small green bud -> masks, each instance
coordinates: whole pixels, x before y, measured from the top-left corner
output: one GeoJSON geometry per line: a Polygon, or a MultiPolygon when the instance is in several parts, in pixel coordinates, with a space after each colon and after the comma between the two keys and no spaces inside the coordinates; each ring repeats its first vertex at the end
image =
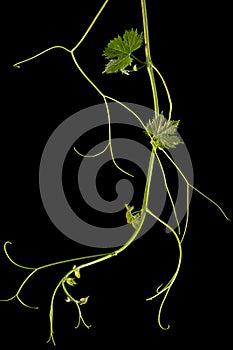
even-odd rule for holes
{"type": "Polygon", "coordinates": [[[84,298],[82,298],[80,299],[78,303],[80,304],[78,305],[83,305],[87,303],[89,298],[89,296],[88,296],[84,298]]]}
{"type": "Polygon", "coordinates": [[[74,271],[74,273],[77,279],[78,278],[79,279],[81,277],[79,269],[78,269],[74,271]]]}
{"type": "Polygon", "coordinates": [[[71,286],[73,286],[77,284],[74,278],[70,278],[70,277],[66,279],[66,282],[71,286]]]}

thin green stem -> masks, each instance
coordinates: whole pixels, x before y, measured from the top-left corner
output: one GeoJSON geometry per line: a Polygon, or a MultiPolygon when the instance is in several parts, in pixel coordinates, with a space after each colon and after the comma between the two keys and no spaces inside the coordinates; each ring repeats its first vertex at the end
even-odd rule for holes
{"type": "Polygon", "coordinates": [[[145,188],[140,220],[139,225],[130,238],[123,246],[116,250],[98,259],[79,265],[77,268],[79,271],[84,268],[91,266],[106,260],[112,257],[117,255],[126,249],[135,239],[139,233],[144,222],[146,215],[146,211],[148,204],[150,188],[151,181],[153,170],[155,156],[153,152],[151,152],[149,164],[148,168],[147,179],[145,188]]]}
{"type": "Polygon", "coordinates": [[[104,101],[107,113],[108,121],[108,131],[109,145],[111,157],[114,164],[120,171],[131,177],[133,177],[133,175],[127,172],[123,169],[116,163],[115,158],[113,152],[112,145],[111,128],[111,117],[109,107],[108,105],[106,96],[104,94],[104,101]]]}
{"type": "Polygon", "coordinates": [[[182,249],[181,242],[178,235],[174,229],[167,223],[154,214],[149,208],[147,208],[147,212],[153,217],[161,223],[171,231],[176,239],[178,245],[179,251],[179,258],[176,270],[172,277],[162,290],[159,291],[159,290],[162,285],[159,286],[157,290],[157,292],[154,296],[147,299],[145,300],[151,300],[155,298],[160,294],[164,292],[166,289],[171,287],[171,286],[174,282],[179,272],[182,260],[182,249]]]}
{"type": "Polygon", "coordinates": [[[96,21],[99,17],[102,12],[109,1],[110,0],[106,0],[94,18],[86,31],[82,37],[79,41],[73,48],[71,51],[74,52],[78,47],[84,40],[89,33],[96,21]]]}
{"type": "Polygon", "coordinates": [[[156,114],[159,114],[159,106],[157,92],[156,84],[153,70],[150,49],[149,33],[148,20],[146,4],[146,0],[141,0],[142,15],[143,21],[144,40],[145,44],[145,53],[146,59],[147,69],[150,79],[153,97],[154,105],[154,109],[156,114]]]}
{"type": "Polygon", "coordinates": [[[13,65],[13,67],[18,68],[20,68],[20,65],[32,60],[52,50],[57,49],[61,49],[66,51],[70,53],[71,53],[71,51],[65,47],[60,45],[57,45],[53,46],[47,49],[42,51],[35,55],[24,60],[18,62],[13,65]]]}
{"type": "Polygon", "coordinates": [[[131,113],[139,122],[142,126],[144,130],[145,130],[147,134],[151,139],[152,140],[151,134],[149,132],[146,126],[143,122],[142,120],[137,113],[136,113],[124,103],[123,103],[120,101],[116,99],[109,96],[105,95],[106,98],[112,101],[113,101],[121,106],[131,113]]]}
{"type": "Polygon", "coordinates": [[[159,308],[158,315],[158,323],[160,328],[164,330],[168,330],[170,327],[169,323],[167,327],[165,327],[163,326],[161,322],[161,315],[163,307],[169,292],[170,292],[171,285],[170,287],[169,285],[169,287],[166,291],[161,303],[159,308]]]}
{"type": "Polygon", "coordinates": [[[109,1],[110,0],[106,0],[99,10],[89,26],[82,37],[76,45],[70,50],[65,47],[60,45],[56,45],[49,48],[29,58],[18,62],[13,65],[14,67],[19,68],[20,68],[20,64],[22,64],[34,59],[54,49],[62,49],[72,54],[84,40],[91,30],[96,21],[99,17],[105,7],[109,1]]]}
{"type": "MultiPolygon", "coordinates": [[[[4,245],[4,250],[7,257],[15,266],[31,271],[21,284],[14,296],[4,301],[9,301],[16,298],[26,307],[34,308],[24,303],[19,296],[20,293],[25,285],[34,274],[40,270],[61,264],[80,261],[87,259],[88,261],[83,262],[77,267],[75,266],[64,275],[56,285],[51,298],[49,314],[50,326],[50,334],[48,342],[51,340],[55,346],[54,333],[54,304],[58,289],[62,286],[63,290],[69,301],[73,301],[76,305],[78,310],[78,322],[76,328],[79,326],[81,321],[88,329],[89,327],[83,319],[80,307],[81,303],[70,294],[66,287],[66,282],[73,284],[74,278],[68,278],[73,272],[77,278],[80,278],[80,270],[94,265],[116,256],[128,248],[131,243],[136,239],[143,226],[147,213],[155,219],[168,228],[173,234],[176,240],[179,251],[179,256],[177,265],[174,273],[170,279],[165,285],[161,284],[156,290],[156,294],[146,300],[151,300],[163,294],[163,298],[158,313],[158,320],[159,326],[163,329],[167,329],[171,326],[163,327],[161,323],[161,315],[164,304],[170,290],[178,275],[180,269],[182,258],[182,242],[188,227],[189,213],[189,196],[190,188],[192,188],[215,205],[229,221],[229,219],[219,205],[192,185],[189,182],[181,170],[163,148],[162,151],[175,167],[185,181],[187,185],[186,201],[187,205],[185,228],[182,236],[174,202],[169,189],[164,168],[157,152],[157,148],[152,145],[152,149],[147,172],[146,182],[141,210],[138,211],[137,222],[133,224],[135,229],[130,238],[119,248],[109,253],[95,255],[60,261],[41,266],[36,268],[24,266],[17,263],[10,257],[7,251],[7,245],[12,243],[7,241],[4,245]],[[157,159],[162,173],[165,187],[171,203],[176,221],[178,233],[167,223],[154,214],[148,207],[149,196],[155,159],[157,159]]],[[[131,109],[123,103],[103,93],[84,71],[80,66],[75,56],[75,51],[85,39],[93,27],[109,0],[105,0],[94,18],[81,38],[71,50],[59,45],[53,46],[35,55],[22,61],[18,62],[13,66],[19,68],[21,64],[25,63],[55,49],[61,49],[71,54],[72,59],[77,69],[84,78],[101,97],[104,101],[107,115],[108,125],[108,142],[106,147],[100,152],[94,155],[84,156],[74,148],[77,153],[84,157],[96,157],[103,153],[109,148],[112,160],[115,166],[122,172],[130,176],[133,176],[118,166],[115,160],[112,145],[111,122],[111,116],[108,103],[108,100],[114,101],[130,112],[139,122],[152,140],[150,133],[140,117],[131,109]]],[[[159,105],[155,77],[154,70],[161,80],[166,91],[170,107],[169,112],[168,121],[171,121],[172,107],[172,100],[166,83],[162,75],[152,62],[150,48],[148,20],[146,0],[141,0],[141,6],[142,14],[146,62],[141,61],[132,55],[133,58],[147,68],[151,86],[153,98],[154,110],[155,114],[159,115],[159,105]]]]}
{"type": "Polygon", "coordinates": [[[178,166],[168,154],[165,150],[161,148],[161,149],[166,156],[174,166],[183,178],[187,185],[209,201],[217,207],[221,212],[225,218],[229,221],[230,221],[230,219],[219,205],[209,197],[192,185],[188,180],[184,174],[178,166]]]}
{"type": "Polygon", "coordinates": [[[78,63],[75,57],[73,52],[71,52],[72,57],[74,62],[76,66],[80,72],[84,77],[92,86],[102,97],[103,98],[107,114],[108,122],[108,131],[109,135],[108,139],[111,157],[114,164],[119,170],[129,176],[133,177],[133,175],[129,173],[120,167],[116,162],[114,156],[112,147],[111,128],[111,120],[110,113],[108,105],[106,96],[94,83],[87,75],[82,69],[78,63]]]}
{"type": "MultiPolygon", "coordinates": [[[[56,345],[54,337],[53,323],[53,319],[54,303],[55,297],[58,290],[61,285],[62,285],[63,279],[59,281],[59,282],[55,288],[53,292],[51,300],[49,316],[50,322],[50,335],[48,341],[47,339],[47,343],[51,341],[52,339],[53,344],[56,345]]],[[[69,276],[69,273],[66,275],[69,276]]]]}
{"type": "Polygon", "coordinates": [[[82,321],[85,327],[89,329],[91,326],[92,325],[87,325],[83,318],[80,306],[79,305],[79,301],[74,298],[68,291],[65,285],[65,281],[63,281],[62,284],[63,289],[66,295],[69,299],[69,300],[74,302],[78,310],[78,322],[76,326],[75,325],[76,330],[79,326],[80,325],[80,321],[82,321]]]}
{"type": "Polygon", "coordinates": [[[151,63],[152,67],[156,72],[159,76],[162,81],[163,84],[166,91],[167,97],[168,97],[169,105],[169,112],[168,121],[172,120],[171,119],[172,110],[173,106],[172,105],[172,101],[169,90],[165,81],[165,80],[160,72],[157,68],[153,63],[151,63]]]}
{"type": "Polygon", "coordinates": [[[0,301],[10,301],[16,298],[18,299],[21,304],[29,308],[38,309],[38,307],[34,307],[30,306],[22,301],[19,295],[21,291],[25,285],[34,274],[39,271],[47,268],[66,263],[75,262],[79,261],[80,260],[97,258],[108,255],[107,254],[107,253],[88,256],[76,258],[65,260],[60,261],[44,265],[36,268],[28,267],[19,264],[14,261],[9,255],[6,249],[6,245],[9,244],[13,244],[10,242],[6,242],[4,246],[5,253],[10,262],[16,266],[21,268],[24,269],[33,270],[23,281],[19,287],[16,293],[16,294],[9,298],[5,299],[1,299],[0,301]]]}
{"type": "Polygon", "coordinates": [[[161,161],[159,156],[158,155],[157,151],[154,146],[153,148],[154,152],[158,161],[162,174],[166,191],[169,197],[172,207],[175,218],[177,224],[178,232],[179,236],[181,234],[180,229],[179,219],[178,219],[176,210],[175,205],[168,186],[167,181],[166,175],[161,161]]]}
{"type": "Polygon", "coordinates": [[[9,298],[5,299],[1,299],[0,301],[7,302],[12,300],[16,298],[17,298],[20,303],[24,306],[28,308],[34,309],[38,309],[38,307],[31,306],[22,301],[22,300],[19,296],[20,293],[22,289],[26,283],[37,270],[32,271],[28,276],[27,276],[18,289],[16,293],[16,294],[9,298]]]}
{"type": "Polygon", "coordinates": [[[31,272],[23,282],[19,288],[16,294],[17,298],[24,306],[35,309],[38,309],[38,307],[33,307],[28,305],[23,302],[22,301],[19,297],[19,294],[26,283],[31,277],[31,276],[37,272],[37,270],[35,270],[31,272]]]}
{"type": "Polygon", "coordinates": [[[153,152],[151,152],[147,176],[147,179],[145,188],[143,201],[141,215],[139,224],[132,235],[126,243],[118,249],[110,253],[105,256],[101,257],[100,258],[83,264],[78,266],[77,269],[79,271],[84,268],[91,266],[106,260],[113,257],[117,255],[123,251],[135,240],[139,233],[143,225],[144,221],[146,217],[146,211],[148,204],[150,187],[153,169],[154,161],[155,157],[153,152]]]}
{"type": "Polygon", "coordinates": [[[79,155],[85,158],[92,158],[97,157],[104,153],[105,153],[106,149],[107,150],[109,146],[109,142],[108,140],[107,146],[101,151],[95,154],[89,155],[85,155],[79,152],[76,148],[75,146],[74,148],[75,152],[79,155]]]}
{"type": "Polygon", "coordinates": [[[102,92],[93,82],[87,75],[80,66],[77,61],[73,52],[71,50],[71,55],[74,62],[76,66],[80,72],[93,88],[104,98],[105,98],[105,96],[102,92]]]}
{"type": "Polygon", "coordinates": [[[8,241],[7,240],[4,244],[4,251],[6,256],[11,263],[16,266],[24,269],[33,270],[37,268],[33,267],[29,267],[21,265],[15,262],[9,255],[7,251],[7,248],[6,248],[9,243],[11,246],[12,242],[8,241]]]}
{"type": "Polygon", "coordinates": [[[66,263],[75,262],[79,260],[83,260],[87,259],[94,258],[106,255],[106,253],[99,254],[75,258],[59,261],[44,265],[37,267],[29,267],[16,263],[9,255],[7,251],[6,246],[8,244],[12,244],[12,242],[8,241],[4,243],[4,250],[6,255],[10,262],[16,266],[21,268],[24,269],[34,270],[38,271],[44,269],[48,267],[52,267],[58,265],[66,263]]]}
{"type": "Polygon", "coordinates": [[[189,203],[190,191],[190,187],[187,183],[186,186],[187,184],[186,189],[186,217],[184,230],[182,235],[181,242],[182,243],[186,234],[188,226],[189,218],[189,203]]]}
{"type": "MultiPolygon", "coordinates": [[[[97,86],[88,76],[83,70],[78,63],[74,54],[74,52],[79,46],[86,37],[101,13],[107,4],[109,0],[106,0],[92,21],[90,25],[78,43],[70,50],[63,46],[54,46],[47,49],[29,58],[22,61],[16,63],[14,66],[17,67],[21,64],[34,59],[54,49],[59,49],[57,48],[63,49],[69,53],[70,53],[76,67],[83,76],[88,82],[98,93],[103,98],[105,105],[107,113],[109,129],[109,133],[108,144],[104,150],[100,152],[96,155],[90,157],[94,157],[103,153],[109,147],[111,155],[112,160],[115,166],[122,172],[126,174],[131,177],[133,177],[133,175],[121,168],[116,162],[114,156],[112,147],[111,134],[111,127],[110,114],[108,105],[107,101],[107,97],[97,86]]],[[[158,104],[156,88],[153,73],[150,69],[150,73],[151,80],[153,87],[153,94],[155,103],[155,107],[157,111],[158,104]]],[[[76,153],[83,156],[79,151],[75,149],[76,153]]],[[[149,41],[148,32],[148,28],[147,31],[146,37],[149,41]]],[[[146,49],[146,55],[150,52],[146,49]]],[[[144,126],[145,130],[146,130],[145,124],[144,126]]],[[[108,96],[109,100],[111,98],[108,96]]],[[[149,57],[148,60],[149,62],[149,57]]]]}
{"type": "Polygon", "coordinates": [[[63,289],[64,290],[66,295],[70,298],[70,300],[74,301],[78,309],[79,313],[79,317],[78,326],[81,318],[82,321],[87,328],[91,328],[85,322],[82,316],[80,308],[78,304],[77,300],[74,299],[67,290],[65,286],[65,283],[68,278],[71,274],[75,272],[75,267],[74,267],[66,273],[64,277],[59,281],[54,290],[51,299],[49,316],[50,324],[50,333],[49,338],[47,341],[47,343],[51,341],[52,341],[54,345],[56,345],[54,337],[53,317],[54,309],[54,303],[56,295],[60,286],[62,285],[63,289]]]}
{"type": "Polygon", "coordinates": [[[165,292],[165,294],[160,305],[159,311],[158,314],[158,323],[160,327],[164,330],[168,330],[170,327],[170,325],[166,326],[168,327],[163,327],[161,323],[161,315],[164,304],[169,292],[177,277],[179,272],[182,260],[182,249],[181,242],[178,235],[172,227],[157,216],[147,208],[147,212],[153,217],[160,222],[172,232],[177,242],[179,250],[179,257],[177,267],[175,272],[172,277],[166,285],[161,290],[160,287],[164,284],[162,284],[157,288],[156,293],[155,295],[151,297],[146,299],[148,301],[158,297],[161,294],[165,292]]]}
{"type": "Polygon", "coordinates": [[[153,170],[155,157],[153,153],[154,152],[151,152],[148,169],[147,176],[146,184],[145,187],[143,201],[142,205],[141,216],[139,225],[129,240],[120,248],[116,251],[116,254],[118,254],[124,250],[135,240],[139,233],[143,225],[144,221],[146,217],[146,211],[148,204],[150,188],[153,170]]]}
{"type": "MultiPolygon", "coordinates": [[[[108,106],[106,98],[104,94],[94,83],[87,75],[82,69],[78,63],[75,57],[74,52],[86,37],[92,28],[94,24],[98,18],[109,1],[110,0],[106,0],[92,21],[90,25],[78,43],[70,50],[63,46],[54,46],[47,49],[27,59],[21,61],[14,64],[14,67],[20,68],[20,64],[27,62],[36,58],[54,49],[59,49],[57,48],[63,49],[69,53],[70,53],[73,60],[75,64],[79,71],[84,77],[92,86],[102,97],[104,100],[108,117],[109,129],[109,141],[108,145],[110,149],[112,160],[115,166],[122,172],[126,174],[131,177],[133,177],[133,175],[123,169],[116,163],[113,152],[111,141],[111,132],[110,115],[108,106]]],[[[104,148],[104,151],[100,153],[102,154],[105,150],[104,148]]],[[[78,153],[77,149],[75,153],[78,153]]],[[[107,146],[106,149],[108,148],[107,146]]]]}
{"type": "Polygon", "coordinates": [[[74,328],[78,328],[79,327],[81,318],[80,317],[81,311],[79,306],[78,305],[77,301],[68,291],[65,285],[65,281],[63,281],[62,284],[63,289],[66,295],[69,299],[69,301],[72,301],[77,305],[78,309],[78,322],[76,327],[74,328]]]}
{"type": "Polygon", "coordinates": [[[146,66],[146,62],[143,61],[139,59],[133,54],[131,54],[131,57],[135,59],[137,62],[141,64],[145,67],[146,66]]]}

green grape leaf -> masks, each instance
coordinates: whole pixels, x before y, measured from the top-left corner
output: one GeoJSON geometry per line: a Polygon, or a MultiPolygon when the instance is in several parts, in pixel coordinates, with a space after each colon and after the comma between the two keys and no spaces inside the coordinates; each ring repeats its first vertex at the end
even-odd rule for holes
{"type": "Polygon", "coordinates": [[[183,143],[180,138],[176,135],[178,126],[179,124],[179,120],[177,121],[169,121],[164,117],[163,113],[159,114],[156,114],[156,115],[153,119],[149,121],[147,125],[147,129],[153,138],[153,143],[156,147],[165,148],[175,148],[178,144],[183,143]]]}
{"type": "MultiPolygon", "coordinates": [[[[124,74],[129,74],[129,70],[126,70],[127,67],[131,66],[133,59],[131,56],[132,52],[140,48],[143,42],[143,33],[138,34],[137,30],[131,29],[130,31],[126,30],[122,38],[120,35],[109,42],[109,43],[103,52],[103,56],[105,56],[105,58],[110,60],[106,65],[103,73],[115,73],[120,71],[124,74]]],[[[135,71],[137,69],[132,69],[135,71]]]]}

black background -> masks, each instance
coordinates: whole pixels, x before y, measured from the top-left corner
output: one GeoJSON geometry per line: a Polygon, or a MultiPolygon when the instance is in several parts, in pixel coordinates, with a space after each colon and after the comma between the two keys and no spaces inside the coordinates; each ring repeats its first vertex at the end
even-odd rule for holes
{"type": "MultiPolygon", "coordinates": [[[[72,48],[82,35],[103,2],[98,1],[25,4],[4,5],[2,9],[1,34],[1,156],[2,160],[1,173],[2,226],[0,242],[2,247],[6,240],[14,243],[9,249],[9,253],[19,263],[30,266],[42,265],[53,261],[97,253],[98,250],[82,246],[70,240],[57,230],[47,217],[40,198],[38,183],[38,173],[41,154],[48,138],[59,124],[75,112],[98,103],[102,103],[102,99],[78,72],[68,54],[62,51],[54,51],[17,69],[11,68],[14,63],[37,53],[53,45],[61,45],[72,48]]],[[[186,348],[191,344],[209,344],[217,341],[228,342],[231,312],[230,287],[231,268],[230,239],[232,227],[211,204],[195,193],[191,203],[190,226],[183,247],[184,253],[181,271],[165,305],[162,320],[171,324],[171,329],[167,332],[160,330],[156,322],[159,300],[145,303],[145,298],[151,295],[155,287],[171,275],[177,260],[177,248],[173,239],[160,227],[137,241],[122,255],[86,270],[80,283],[83,296],[90,295],[90,300],[83,310],[87,321],[94,325],[89,331],[81,327],[77,332],[73,329],[77,317],[71,306],[64,303],[62,293],[57,296],[54,313],[57,348],[86,347],[136,346],[141,341],[147,350],[161,344],[165,347],[171,342],[186,348]]],[[[219,203],[230,216],[233,210],[229,195],[232,190],[231,149],[232,88],[230,84],[232,76],[230,5],[213,3],[203,8],[201,1],[183,3],[149,0],[148,6],[152,59],[166,79],[174,104],[173,119],[181,119],[179,131],[189,149],[195,173],[195,185],[219,203]]],[[[129,77],[118,75],[102,75],[105,62],[101,54],[108,41],[126,29],[135,28],[142,30],[140,1],[128,0],[110,1],[93,29],[76,53],[77,60],[84,70],[105,93],[121,100],[153,107],[149,81],[145,70],[129,77]]],[[[1,340],[6,348],[11,349],[16,345],[26,348],[47,349],[53,346],[45,344],[49,331],[49,303],[52,291],[60,276],[66,272],[66,266],[38,273],[25,288],[21,296],[30,303],[40,305],[39,311],[26,309],[16,301],[0,304],[1,340]]],[[[0,297],[5,298],[13,293],[25,276],[25,272],[7,262],[1,247],[0,261],[1,265],[0,274],[1,278],[0,297]]],[[[166,113],[168,106],[162,86],[158,83],[160,106],[166,113]]]]}

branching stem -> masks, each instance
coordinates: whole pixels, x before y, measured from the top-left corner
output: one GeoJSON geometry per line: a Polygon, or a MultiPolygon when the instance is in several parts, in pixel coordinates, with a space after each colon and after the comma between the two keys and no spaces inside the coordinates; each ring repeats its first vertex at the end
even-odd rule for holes
{"type": "MultiPolygon", "coordinates": [[[[138,218],[137,225],[134,226],[134,231],[129,239],[119,248],[113,251],[106,253],[75,258],[56,262],[37,267],[29,267],[17,263],[8,255],[7,245],[12,243],[7,241],[4,245],[4,249],[6,256],[11,263],[20,268],[31,271],[20,285],[15,295],[2,301],[10,301],[16,298],[23,305],[29,308],[37,308],[28,305],[22,301],[19,295],[25,285],[34,274],[41,270],[61,264],[78,262],[81,260],[87,260],[76,267],[76,265],[63,276],[56,285],[51,298],[49,315],[50,329],[50,335],[48,341],[52,341],[55,346],[54,333],[54,304],[55,298],[60,287],[62,287],[63,291],[66,296],[68,301],[74,302],[78,310],[78,320],[76,328],[82,323],[89,328],[83,319],[80,306],[81,302],[75,299],[68,290],[66,284],[74,285],[74,278],[70,277],[73,273],[77,279],[81,277],[80,271],[116,256],[128,248],[138,236],[143,226],[147,213],[171,231],[176,240],[179,252],[178,262],[174,273],[168,282],[157,287],[155,294],[146,300],[151,300],[163,294],[163,298],[158,313],[158,324],[163,329],[167,329],[171,326],[164,327],[161,322],[161,314],[164,304],[169,292],[177,277],[180,270],[182,258],[182,242],[188,227],[189,213],[189,196],[190,188],[195,190],[218,208],[227,220],[230,220],[220,206],[210,198],[193,186],[187,179],[182,171],[169,155],[165,149],[156,145],[152,136],[143,122],[141,117],[125,104],[103,93],[80,66],[75,56],[75,52],[87,36],[107,4],[110,0],[106,0],[101,7],[87,29],[84,34],[71,50],[61,45],[55,45],[31,57],[16,63],[14,67],[19,68],[23,64],[39,57],[44,54],[56,49],[64,50],[70,54],[75,66],[84,78],[95,90],[100,95],[104,102],[107,114],[108,128],[108,143],[102,151],[96,154],[87,156],[82,154],[75,148],[76,153],[84,157],[96,157],[109,149],[113,163],[118,169],[129,176],[134,176],[122,168],[115,162],[112,146],[111,123],[111,118],[108,101],[113,101],[124,108],[134,116],[150,138],[152,147],[149,162],[141,210],[138,211],[138,218]],[[162,173],[164,185],[170,201],[176,221],[178,233],[167,223],[161,219],[149,209],[148,204],[154,164],[156,159],[162,173]],[[168,184],[162,162],[157,152],[161,150],[185,181],[187,186],[187,190],[186,201],[187,205],[185,226],[182,234],[175,206],[168,184]]],[[[171,96],[165,81],[162,75],[152,62],[150,48],[148,20],[146,0],[141,0],[141,4],[145,50],[145,63],[132,55],[138,62],[147,67],[152,92],[155,116],[159,114],[159,106],[158,97],[154,72],[156,72],[164,86],[170,106],[169,111],[168,122],[171,122],[172,104],[171,96]]]]}

